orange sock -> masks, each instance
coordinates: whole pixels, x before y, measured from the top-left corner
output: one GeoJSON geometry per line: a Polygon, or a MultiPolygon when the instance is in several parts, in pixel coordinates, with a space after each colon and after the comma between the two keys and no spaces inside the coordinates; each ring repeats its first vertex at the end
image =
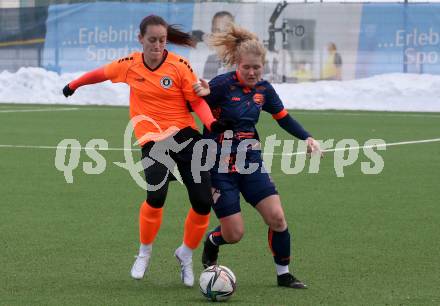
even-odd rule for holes
{"type": "Polygon", "coordinates": [[[145,201],[142,204],[140,209],[139,220],[140,242],[143,244],[151,244],[154,240],[159,230],[162,220],[163,208],[155,208],[151,206],[145,201]]]}
{"type": "Polygon", "coordinates": [[[208,227],[210,214],[204,215],[197,214],[191,207],[185,220],[184,231],[184,241],[185,245],[192,249],[196,249],[200,243],[208,227]]]}

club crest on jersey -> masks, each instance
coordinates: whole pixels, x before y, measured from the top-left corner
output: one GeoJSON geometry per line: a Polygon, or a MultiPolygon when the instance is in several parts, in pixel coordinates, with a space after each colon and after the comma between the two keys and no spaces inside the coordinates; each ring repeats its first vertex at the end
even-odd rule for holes
{"type": "Polygon", "coordinates": [[[256,93],[253,97],[253,101],[258,105],[262,105],[264,102],[264,98],[263,94],[260,93],[256,93]]]}
{"type": "Polygon", "coordinates": [[[165,76],[161,78],[160,83],[161,86],[166,89],[170,88],[172,86],[172,82],[173,83],[171,78],[167,76],[165,76]]]}

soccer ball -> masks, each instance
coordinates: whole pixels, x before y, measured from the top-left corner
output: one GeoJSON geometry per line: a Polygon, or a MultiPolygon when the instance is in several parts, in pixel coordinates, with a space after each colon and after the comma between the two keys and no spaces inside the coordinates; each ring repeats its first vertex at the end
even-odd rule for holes
{"type": "Polygon", "coordinates": [[[208,299],[212,301],[224,301],[228,299],[235,292],[236,286],[236,278],[233,272],[228,268],[224,266],[218,265],[214,265],[207,268],[201,273],[199,282],[200,284],[200,289],[203,295],[208,299]]]}

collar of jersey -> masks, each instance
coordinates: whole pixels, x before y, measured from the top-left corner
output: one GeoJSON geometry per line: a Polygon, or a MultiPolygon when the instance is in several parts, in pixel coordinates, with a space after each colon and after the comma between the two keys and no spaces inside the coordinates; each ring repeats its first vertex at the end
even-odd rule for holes
{"type": "Polygon", "coordinates": [[[264,80],[262,80],[256,83],[256,84],[253,88],[246,86],[242,83],[242,80],[239,74],[238,70],[237,70],[234,72],[233,79],[237,81],[233,84],[239,86],[246,90],[251,91],[256,87],[264,82],[264,80]]]}
{"type": "Polygon", "coordinates": [[[159,65],[157,67],[153,69],[148,66],[145,61],[143,56],[143,52],[142,54],[142,58],[145,69],[146,68],[151,71],[155,71],[158,70],[165,61],[166,60],[168,55],[168,52],[165,48],[163,58],[159,65]]]}

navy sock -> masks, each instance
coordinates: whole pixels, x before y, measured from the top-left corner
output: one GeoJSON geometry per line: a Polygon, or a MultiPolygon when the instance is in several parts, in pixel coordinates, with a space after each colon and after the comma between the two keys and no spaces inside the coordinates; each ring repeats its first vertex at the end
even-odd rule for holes
{"type": "Polygon", "coordinates": [[[224,244],[228,244],[223,238],[221,234],[221,226],[219,226],[214,229],[214,230],[210,232],[208,236],[211,241],[212,242],[216,245],[219,246],[224,244]]]}
{"type": "Polygon", "coordinates": [[[289,265],[290,261],[291,250],[290,249],[291,245],[290,238],[290,234],[287,227],[286,231],[280,232],[274,231],[269,228],[268,233],[268,238],[269,246],[271,250],[276,264],[286,266],[284,265],[289,265]]]}

